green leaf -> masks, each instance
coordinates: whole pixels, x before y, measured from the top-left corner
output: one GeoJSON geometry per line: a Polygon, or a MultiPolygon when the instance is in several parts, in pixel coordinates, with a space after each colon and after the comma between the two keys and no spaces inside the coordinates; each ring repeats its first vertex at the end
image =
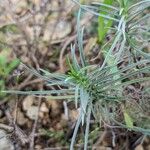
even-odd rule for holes
{"type": "Polygon", "coordinates": [[[5,71],[7,67],[6,68],[7,58],[4,56],[0,56],[0,76],[4,77],[5,78],[6,77],[5,72],[7,71],[5,71]]]}
{"type": "Polygon", "coordinates": [[[74,145],[76,138],[78,130],[82,120],[82,117],[83,111],[80,109],[79,115],[77,120],[73,134],[70,146],[70,150],[74,150],[73,146],[74,148],[74,145]]]}
{"type": "Polygon", "coordinates": [[[125,122],[127,126],[127,127],[132,129],[133,127],[133,121],[131,117],[129,116],[127,112],[124,112],[124,116],[125,122]]]}
{"type": "Polygon", "coordinates": [[[6,32],[13,33],[19,33],[19,30],[15,24],[7,24],[9,25],[5,25],[0,28],[0,31],[4,33],[8,33],[6,32]]]}
{"type": "MultiPolygon", "coordinates": [[[[104,17],[100,16],[98,18],[98,36],[99,42],[101,42],[102,43],[109,29],[112,25],[113,21],[111,20],[105,19],[104,17]]],[[[111,0],[104,0],[104,4],[111,5],[112,5],[113,1],[111,0]]],[[[105,11],[100,11],[101,14],[107,15],[109,14],[105,11]]]]}
{"type": "Polygon", "coordinates": [[[5,89],[5,84],[4,80],[0,80],[0,97],[4,97],[6,94],[7,93],[4,93],[1,91],[5,89]]]}
{"type": "Polygon", "coordinates": [[[0,56],[0,67],[3,68],[4,66],[4,69],[7,61],[7,58],[4,56],[0,56]]]}
{"type": "Polygon", "coordinates": [[[9,74],[14,68],[15,70],[15,66],[16,67],[19,65],[20,61],[19,59],[13,59],[15,60],[11,61],[6,69],[6,73],[5,71],[6,75],[10,75],[9,74]]]}
{"type": "Polygon", "coordinates": [[[81,63],[83,68],[84,67],[87,65],[86,62],[83,48],[83,38],[84,28],[81,29],[80,24],[81,13],[81,9],[79,9],[77,19],[77,37],[79,50],[81,63]]]}

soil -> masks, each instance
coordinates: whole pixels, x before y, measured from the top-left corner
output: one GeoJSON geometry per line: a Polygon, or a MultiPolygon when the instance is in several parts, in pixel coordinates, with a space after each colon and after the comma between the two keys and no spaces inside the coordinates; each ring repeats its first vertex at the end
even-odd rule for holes
{"type": "MultiPolygon", "coordinates": [[[[10,27],[0,38],[3,36],[3,40],[9,47],[9,53],[7,57],[9,61],[18,57],[21,61],[20,65],[14,69],[6,79],[6,89],[25,90],[48,90],[48,88],[43,80],[34,76],[23,67],[22,63],[37,70],[40,68],[47,70],[50,72],[59,72],[64,73],[68,71],[65,62],[66,57],[70,52],[70,45],[76,42],[76,19],[78,7],[72,2],[67,0],[48,1],[36,0],[11,0],[13,1],[1,2],[0,7],[0,13],[3,9],[2,15],[0,15],[0,27],[10,27]],[[12,25],[15,25],[13,30],[11,29],[12,25]]],[[[61,100],[60,101],[42,97],[36,97],[28,95],[18,95],[12,94],[1,98],[0,103],[0,150],[7,150],[11,149],[20,150],[31,150],[35,149],[40,150],[68,150],[77,118],[78,118],[78,112],[73,103],[61,100]]],[[[143,136],[139,133],[135,133],[128,131],[119,129],[111,130],[106,128],[102,129],[98,129],[98,124],[93,120],[91,131],[91,135],[89,149],[102,150],[133,150],[131,149],[140,150],[150,150],[150,139],[146,137],[142,145],[141,143],[143,136]]],[[[98,57],[100,45],[97,44],[96,34],[91,26],[94,24],[95,19],[91,14],[87,14],[82,18],[81,25],[86,26],[87,30],[85,33],[84,41],[84,45],[86,57],[88,57],[91,63],[100,65],[103,60],[103,56],[98,57]]],[[[80,129],[78,137],[76,142],[75,149],[83,149],[83,125],[80,129]]],[[[0,54],[2,53],[2,49],[0,49],[0,54]]]]}

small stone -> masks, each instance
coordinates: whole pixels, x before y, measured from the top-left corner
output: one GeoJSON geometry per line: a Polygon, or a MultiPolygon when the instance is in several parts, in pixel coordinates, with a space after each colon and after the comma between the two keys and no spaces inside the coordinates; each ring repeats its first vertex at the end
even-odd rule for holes
{"type": "Polygon", "coordinates": [[[32,120],[36,120],[38,113],[38,107],[36,106],[32,106],[28,108],[26,115],[32,120]]]}
{"type": "Polygon", "coordinates": [[[136,150],[144,150],[142,145],[138,145],[135,149],[136,150]]]}
{"type": "Polygon", "coordinates": [[[24,125],[27,121],[27,120],[24,115],[21,111],[22,110],[18,109],[17,116],[17,123],[20,125],[24,125]]]}
{"type": "Polygon", "coordinates": [[[42,103],[40,109],[41,113],[42,112],[48,113],[49,111],[49,110],[45,103],[42,103]]]}
{"type": "Polygon", "coordinates": [[[42,147],[41,145],[35,145],[35,149],[39,150],[43,148],[42,147]]]}
{"type": "Polygon", "coordinates": [[[45,41],[49,41],[50,39],[53,40],[53,41],[62,39],[68,35],[71,31],[71,24],[69,22],[65,21],[59,21],[57,25],[56,22],[51,22],[48,24],[44,33],[43,40],[45,41]],[[53,33],[54,31],[54,35],[53,33]]]}
{"type": "Polygon", "coordinates": [[[33,103],[33,97],[31,96],[27,96],[23,101],[23,110],[27,111],[32,105],[33,103]]]}
{"type": "Polygon", "coordinates": [[[14,150],[14,146],[7,136],[6,132],[5,131],[0,129],[0,150],[14,150]]]}
{"type": "Polygon", "coordinates": [[[48,65],[48,66],[50,69],[54,69],[54,71],[57,67],[58,66],[54,63],[50,62],[48,65]]]}

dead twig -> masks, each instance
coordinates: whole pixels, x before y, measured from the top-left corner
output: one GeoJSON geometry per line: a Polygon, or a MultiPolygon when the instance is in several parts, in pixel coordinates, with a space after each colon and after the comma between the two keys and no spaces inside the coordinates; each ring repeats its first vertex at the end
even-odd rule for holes
{"type": "Polygon", "coordinates": [[[100,145],[101,143],[105,137],[107,133],[107,130],[104,130],[104,131],[99,137],[97,141],[92,148],[92,150],[93,150],[97,149],[95,148],[98,147],[99,143],[100,145]]]}
{"type": "Polygon", "coordinates": [[[22,89],[27,86],[37,83],[40,83],[44,81],[41,79],[35,79],[27,82],[23,82],[23,83],[19,85],[17,89],[22,89]]]}
{"type": "Polygon", "coordinates": [[[0,129],[3,129],[7,131],[7,132],[11,132],[15,129],[11,126],[0,123],[0,129]]]}
{"type": "Polygon", "coordinates": [[[7,110],[5,110],[5,114],[8,120],[9,120],[10,126],[12,126],[14,128],[14,132],[15,134],[19,139],[23,145],[29,142],[28,137],[23,131],[23,130],[18,127],[16,123],[14,123],[13,117],[12,117],[10,112],[7,108],[7,110]]]}
{"type": "MultiPolygon", "coordinates": [[[[39,97],[38,104],[38,112],[33,126],[32,131],[30,135],[30,143],[29,148],[30,150],[34,150],[34,142],[35,136],[34,136],[37,126],[38,120],[39,116],[38,118],[39,114],[38,116],[40,108],[40,106],[42,101],[42,97],[39,97]]],[[[41,90],[43,89],[42,87],[41,90]]]]}

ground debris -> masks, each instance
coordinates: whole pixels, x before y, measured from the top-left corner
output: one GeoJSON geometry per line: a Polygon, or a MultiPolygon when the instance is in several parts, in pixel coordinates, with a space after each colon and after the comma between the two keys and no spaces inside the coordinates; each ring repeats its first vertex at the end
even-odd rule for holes
{"type": "Polygon", "coordinates": [[[8,137],[5,131],[0,129],[0,149],[3,150],[15,150],[14,147],[14,146],[8,137]]]}

